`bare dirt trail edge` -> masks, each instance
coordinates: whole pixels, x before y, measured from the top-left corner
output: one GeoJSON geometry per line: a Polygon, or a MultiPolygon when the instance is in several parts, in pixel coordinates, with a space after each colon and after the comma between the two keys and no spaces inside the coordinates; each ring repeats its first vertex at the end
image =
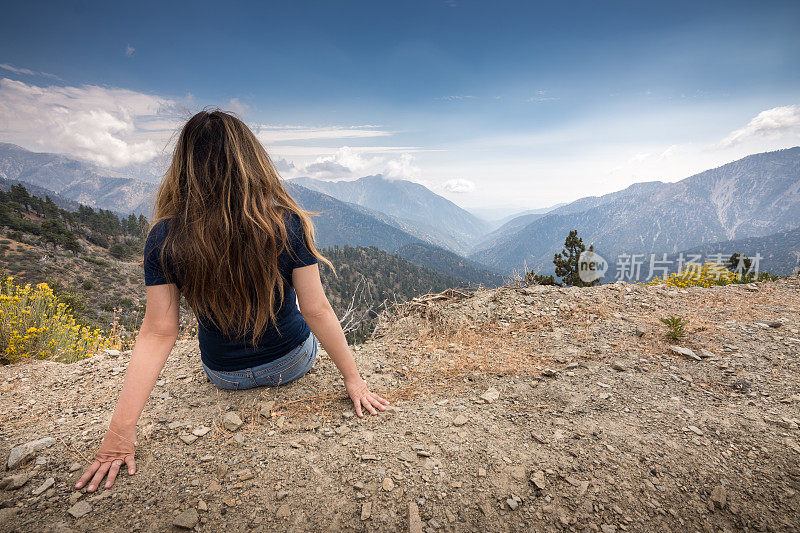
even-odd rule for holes
{"type": "Polygon", "coordinates": [[[121,475],[114,488],[87,495],[71,488],[102,438],[122,382],[128,355],[106,354],[71,365],[36,361],[0,368],[0,459],[23,458],[3,475],[0,491],[0,531],[168,531],[180,528],[204,531],[520,531],[800,531],[800,277],[770,283],[687,290],[619,284],[587,289],[541,287],[487,290],[409,305],[388,321],[377,338],[354,352],[367,380],[395,403],[390,413],[361,420],[354,416],[334,367],[323,353],[311,375],[277,390],[221,391],[205,380],[195,342],[180,342],[172,354],[141,419],[136,476],[121,475]],[[672,351],[659,318],[671,315],[687,317],[689,337],[680,345],[700,357],[699,361],[672,351]]]}

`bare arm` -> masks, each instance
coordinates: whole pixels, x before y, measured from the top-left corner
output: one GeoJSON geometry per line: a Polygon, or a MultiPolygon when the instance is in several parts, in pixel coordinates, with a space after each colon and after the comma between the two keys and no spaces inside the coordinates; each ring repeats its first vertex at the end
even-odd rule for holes
{"type": "Polygon", "coordinates": [[[346,389],[354,404],[357,415],[362,416],[362,404],[371,414],[377,414],[376,409],[383,411],[389,402],[369,390],[366,383],[361,377],[337,317],[324,293],[317,264],[293,269],[292,280],[296,292],[301,313],[311,329],[342,375],[346,389]]]}
{"type": "Polygon", "coordinates": [[[89,492],[96,490],[107,472],[106,488],[112,486],[122,462],[127,463],[129,475],[135,474],[134,445],[137,433],[136,426],[157,379],[175,343],[178,333],[178,314],[180,295],[175,284],[147,286],[147,306],[141,328],[136,339],[116,408],[112,416],[108,430],[92,464],[74,486],[79,489],[91,479],[87,488],[89,492]]]}

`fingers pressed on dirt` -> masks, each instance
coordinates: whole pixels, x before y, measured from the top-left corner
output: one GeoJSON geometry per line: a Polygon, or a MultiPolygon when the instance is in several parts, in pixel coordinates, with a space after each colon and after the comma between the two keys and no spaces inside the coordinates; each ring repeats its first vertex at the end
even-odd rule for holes
{"type": "Polygon", "coordinates": [[[89,481],[100,466],[101,462],[96,460],[84,473],[81,477],[76,483],[75,488],[81,488],[89,481]]]}
{"type": "Polygon", "coordinates": [[[371,414],[376,415],[377,413],[373,406],[372,405],[368,397],[365,396],[361,401],[363,404],[371,414]]]}
{"type": "Polygon", "coordinates": [[[125,462],[128,466],[128,471],[129,475],[131,475],[135,474],[136,470],[136,466],[135,459],[133,455],[129,455],[125,457],[125,462]]]}
{"type": "Polygon", "coordinates": [[[386,408],[384,404],[385,400],[384,400],[375,394],[374,393],[370,395],[370,400],[373,406],[374,406],[381,411],[385,411],[386,408]]]}
{"type": "Polygon", "coordinates": [[[100,467],[97,471],[87,487],[87,491],[92,492],[98,488],[103,478],[108,471],[112,463],[108,462],[109,463],[102,463],[100,467]]]}
{"type": "Polygon", "coordinates": [[[112,462],[111,466],[108,471],[108,474],[106,479],[105,488],[109,488],[113,485],[121,466],[112,462]]]}

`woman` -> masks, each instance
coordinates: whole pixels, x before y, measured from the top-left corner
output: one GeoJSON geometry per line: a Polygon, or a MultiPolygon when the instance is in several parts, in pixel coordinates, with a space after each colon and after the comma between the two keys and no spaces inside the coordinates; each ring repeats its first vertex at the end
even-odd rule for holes
{"type": "Polygon", "coordinates": [[[198,338],[203,368],[213,384],[226,389],[241,389],[259,386],[276,386],[304,376],[317,356],[317,337],[341,373],[357,415],[362,417],[362,407],[375,415],[389,403],[369,389],[359,373],[338,320],[323,291],[317,261],[331,265],[314,247],[314,230],[307,213],[289,196],[263,147],[243,121],[218,110],[199,112],[184,125],[175,148],[173,159],[156,196],[154,223],[145,245],[144,262],[147,303],[145,315],[133,349],[119,400],[96,458],[74,487],[95,491],[107,474],[105,488],[111,487],[123,463],[127,465],[129,476],[135,473],[136,424],[177,337],[179,300],[183,296],[198,318],[198,338]]]}

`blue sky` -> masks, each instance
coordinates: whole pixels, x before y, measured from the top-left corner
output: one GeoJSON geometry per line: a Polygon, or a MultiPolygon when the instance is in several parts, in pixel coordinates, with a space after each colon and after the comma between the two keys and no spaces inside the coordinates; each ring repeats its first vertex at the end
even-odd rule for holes
{"type": "Polygon", "coordinates": [[[422,2],[206,2],[176,3],[59,2],[5,6],[0,28],[0,138],[35,150],[66,152],[111,167],[157,166],[171,132],[188,113],[213,104],[238,112],[257,132],[287,177],[307,174],[326,179],[352,179],[372,172],[418,181],[466,207],[540,207],[590,194],[603,194],[646,179],[675,180],[751,153],[800,144],[800,2],[483,2],[430,0],[422,2]]]}

